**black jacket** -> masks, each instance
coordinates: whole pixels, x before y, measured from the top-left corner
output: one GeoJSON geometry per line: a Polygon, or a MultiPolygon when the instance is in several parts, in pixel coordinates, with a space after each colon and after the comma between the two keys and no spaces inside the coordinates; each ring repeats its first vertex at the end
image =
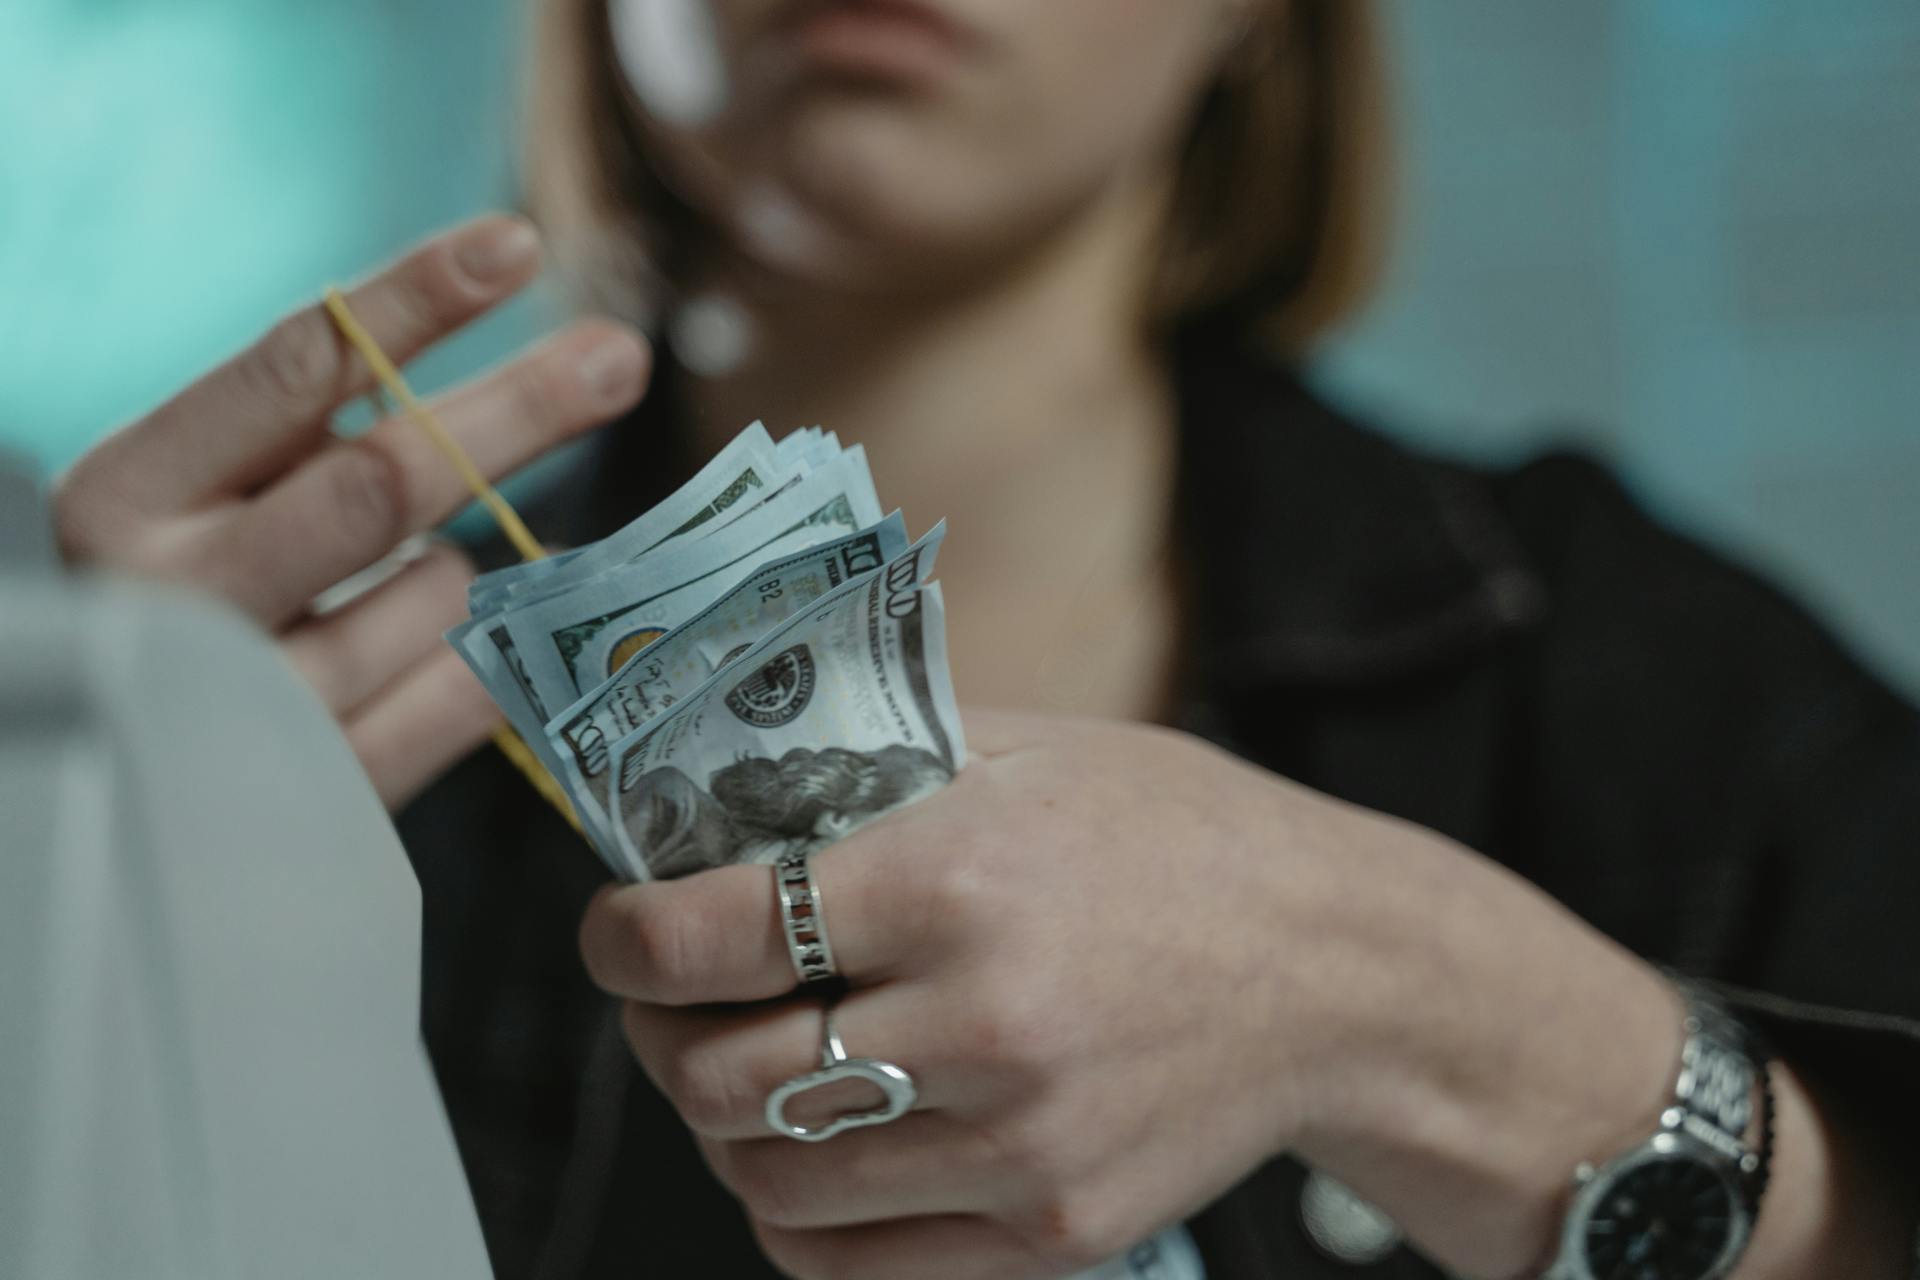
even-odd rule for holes
{"type": "MultiPolygon", "coordinates": [[[[1340,416],[1284,370],[1199,336],[1182,351],[1182,527],[1195,581],[1187,726],[1260,764],[1325,792],[1435,829],[1524,874],[1641,955],[1720,982],[1771,1032],[1780,1053],[1868,1117],[1910,1161],[1920,1132],[1920,718],[1798,609],[1747,574],[1654,526],[1599,466],[1561,454],[1512,470],[1477,470],[1417,455],[1340,416]]],[[[608,1002],[587,985],[574,949],[577,920],[604,871],[575,838],[490,751],[472,759],[410,809],[402,826],[425,891],[424,1028],[500,1277],[761,1277],[775,1274],[756,1253],[740,1209],[710,1176],[670,1109],[630,1062],[608,1002]]],[[[1190,1224],[1214,1280],[1302,1280],[1332,1276],[1431,1277],[1439,1273],[1408,1251],[1359,1267],[1322,1255],[1301,1228],[1301,1168],[1284,1158],[1259,1169],[1190,1224]]],[[[598,460],[557,496],[567,520],[538,526],[542,535],[603,536],[678,478],[655,458],[657,430],[613,433],[598,460]]]]}

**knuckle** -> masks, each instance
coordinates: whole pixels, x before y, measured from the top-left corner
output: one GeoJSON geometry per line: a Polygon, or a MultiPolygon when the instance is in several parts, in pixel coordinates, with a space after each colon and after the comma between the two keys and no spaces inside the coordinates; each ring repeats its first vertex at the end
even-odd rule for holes
{"type": "Polygon", "coordinates": [[[582,915],[576,933],[576,948],[590,981],[603,990],[612,991],[607,974],[604,941],[608,932],[607,923],[614,910],[613,903],[618,890],[612,886],[606,886],[596,893],[582,915]]]}
{"type": "Polygon", "coordinates": [[[1082,1189],[1057,1193],[1043,1199],[1023,1231],[1031,1248],[1053,1263],[1073,1269],[1090,1268],[1123,1251],[1132,1243],[1107,1199],[1082,1189]]]}
{"type": "Polygon", "coordinates": [[[467,588],[475,576],[473,562],[465,553],[450,544],[440,543],[428,550],[418,565],[416,589],[423,605],[423,615],[436,619],[450,618],[456,621],[467,614],[467,588]]]}
{"type": "Polygon", "coordinates": [[[1015,1082],[1036,1087],[1044,1083],[1048,1044],[1056,1016],[1040,1008],[1040,1002],[1024,994],[1020,983],[987,978],[976,983],[963,1008],[958,1012],[960,1040],[982,1068],[1015,1082]]]}
{"type": "Polygon", "coordinates": [[[422,251],[409,270],[401,272],[389,301],[397,313],[395,318],[404,331],[420,339],[429,338],[459,324],[471,308],[450,245],[436,244],[422,251]]]}
{"type": "MultiPolygon", "coordinates": [[[[735,1119],[742,1094],[733,1065],[726,1054],[712,1043],[695,1043],[684,1047],[667,1063],[665,1089],[683,1119],[695,1132],[713,1134],[726,1130],[735,1119]]],[[[753,1172],[749,1164],[735,1162],[734,1173],[763,1195],[777,1196],[777,1191],[770,1189],[773,1180],[753,1172]]],[[[750,1202],[748,1190],[736,1187],[737,1193],[750,1202]]]]}
{"type": "Polygon", "coordinates": [[[591,904],[582,921],[579,942],[583,960],[591,980],[608,992],[634,999],[654,998],[663,966],[662,957],[676,950],[679,944],[669,936],[679,927],[670,914],[656,910],[648,895],[631,887],[605,889],[591,904]]]}
{"type": "Polygon", "coordinates": [[[971,932],[969,926],[992,920],[997,886],[962,849],[948,849],[941,856],[924,861],[917,877],[917,905],[922,924],[928,932],[943,935],[956,931],[971,932]]]}
{"type": "Polygon", "coordinates": [[[537,435],[543,436],[554,433],[561,415],[558,407],[566,403],[571,381],[562,374],[560,354],[549,351],[510,366],[501,373],[504,398],[516,419],[537,435]]]}
{"type": "Polygon", "coordinates": [[[818,1234],[793,1231],[750,1215],[750,1223],[760,1250],[782,1274],[794,1280],[827,1280],[833,1273],[827,1268],[818,1234]]]}
{"type": "Polygon", "coordinates": [[[1014,1185],[1029,1189],[1045,1201],[1057,1197],[1068,1184],[1068,1167],[1051,1127],[1031,1116],[1024,1116],[988,1132],[994,1159],[1014,1185]]]}
{"type": "Polygon", "coordinates": [[[251,384],[271,403],[282,408],[317,413],[329,408],[340,394],[345,361],[339,339],[327,318],[317,309],[309,308],[279,322],[253,349],[240,365],[251,384]]]}
{"type": "Polygon", "coordinates": [[[623,941],[634,969],[648,992],[660,998],[670,998],[684,989],[692,974],[690,927],[685,914],[662,909],[652,896],[637,894],[629,899],[623,921],[623,941]]]}
{"type": "Polygon", "coordinates": [[[800,1190],[790,1171],[783,1169],[777,1160],[750,1150],[741,1153],[729,1162],[727,1184],[755,1218],[772,1226],[791,1229],[806,1227],[800,1190]]]}
{"type": "Polygon", "coordinates": [[[621,996],[631,996],[630,983],[623,980],[624,958],[629,949],[627,916],[627,892],[615,886],[608,886],[595,895],[583,915],[578,932],[578,949],[590,980],[604,991],[621,996]]]}
{"type": "Polygon", "coordinates": [[[108,484],[93,455],[87,455],[56,482],[51,497],[52,531],[59,554],[70,563],[83,564],[106,559],[114,542],[112,531],[118,522],[113,517],[116,509],[125,510],[125,506],[115,503],[108,484]]]}
{"type": "Polygon", "coordinates": [[[363,436],[343,443],[330,479],[330,497],[336,517],[355,542],[376,540],[381,547],[388,547],[399,541],[406,531],[411,500],[406,469],[398,458],[372,438],[363,436]]]}
{"type": "Polygon", "coordinates": [[[618,949],[618,963],[610,967],[628,987],[626,994],[669,1004],[683,999],[697,978],[697,926],[690,911],[672,910],[649,892],[625,892],[616,896],[611,945],[618,949]]]}

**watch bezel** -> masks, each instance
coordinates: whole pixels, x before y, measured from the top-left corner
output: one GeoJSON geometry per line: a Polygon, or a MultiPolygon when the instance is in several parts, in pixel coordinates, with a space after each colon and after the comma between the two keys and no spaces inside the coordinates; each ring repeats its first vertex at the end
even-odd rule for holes
{"type": "Polygon", "coordinates": [[[1732,1208],[1727,1239],[1711,1268],[1698,1280],[1722,1280],[1742,1255],[1753,1225],[1753,1215],[1738,1166],[1710,1146],[1681,1131],[1664,1131],[1632,1150],[1599,1167],[1583,1166],[1576,1176],[1580,1184],[1564,1221],[1560,1247],[1561,1268],[1553,1274],[1566,1280],[1599,1280],[1587,1264],[1585,1242],[1588,1225],[1611,1190],[1623,1177],[1646,1165],[1678,1158],[1687,1159],[1711,1172],[1726,1190],[1732,1208]]]}

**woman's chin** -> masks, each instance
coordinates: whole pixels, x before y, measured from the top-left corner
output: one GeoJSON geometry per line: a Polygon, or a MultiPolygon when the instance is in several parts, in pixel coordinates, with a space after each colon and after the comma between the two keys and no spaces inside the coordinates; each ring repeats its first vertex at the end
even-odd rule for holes
{"type": "MultiPolygon", "coordinates": [[[[990,232],[997,225],[1022,220],[1020,208],[996,209],[989,181],[966,182],[963,175],[979,168],[936,137],[920,138],[914,131],[861,120],[836,137],[822,139],[812,128],[791,136],[733,184],[728,219],[740,248],[750,259],[778,273],[816,286],[866,293],[922,292],[939,286],[943,277],[977,277],[999,255],[1006,237],[990,232]]],[[[1017,207],[1028,202],[1024,195],[1004,202],[1017,207]]]]}
{"type": "Polygon", "coordinates": [[[963,237],[943,238],[933,229],[874,218],[863,219],[858,225],[823,217],[782,201],[743,206],[736,224],[737,244],[746,259],[773,276],[803,286],[836,294],[871,297],[922,296],[990,265],[991,256],[963,237]]]}
{"type": "Polygon", "coordinates": [[[838,294],[877,298],[926,297],[979,287],[1021,256],[1045,230],[1029,218],[1005,217],[1000,225],[950,204],[935,204],[922,197],[851,199],[842,191],[830,203],[769,184],[744,190],[731,219],[737,247],[747,260],[780,279],[838,294]]]}

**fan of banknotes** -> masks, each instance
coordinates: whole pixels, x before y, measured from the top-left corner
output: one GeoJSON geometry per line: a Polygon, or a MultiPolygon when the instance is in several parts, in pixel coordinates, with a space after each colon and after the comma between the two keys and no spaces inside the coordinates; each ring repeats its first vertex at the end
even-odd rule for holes
{"type": "Polygon", "coordinates": [[[469,589],[470,618],[447,634],[521,737],[564,789],[588,838],[616,876],[630,880],[669,878],[732,862],[772,862],[791,849],[813,849],[946,784],[964,763],[964,744],[948,671],[941,588],[929,581],[945,524],[910,543],[901,513],[882,515],[863,451],[815,427],[775,440],[756,422],[673,495],[603,541],[482,576],[469,589]]]}

